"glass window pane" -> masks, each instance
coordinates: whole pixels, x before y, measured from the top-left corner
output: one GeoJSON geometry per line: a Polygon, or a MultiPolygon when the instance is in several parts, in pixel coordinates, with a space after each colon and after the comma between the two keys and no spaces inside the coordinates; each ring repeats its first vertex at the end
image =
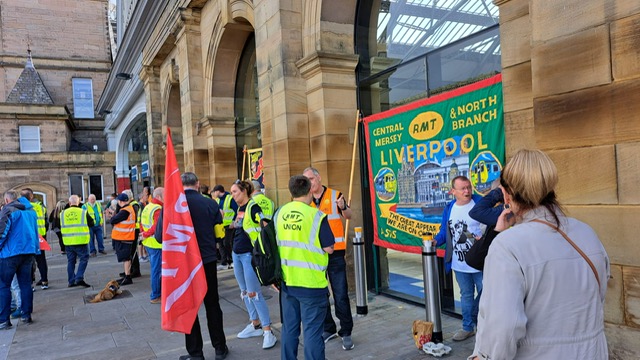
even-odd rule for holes
{"type": "Polygon", "coordinates": [[[20,148],[20,152],[25,153],[38,153],[41,151],[40,144],[40,130],[39,126],[19,126],[20,148]]]}
{"type": "Polygon", "coordinates": [[[81,197],[84,200],[83,175],[69,175],[69,193],[72,195],[77,195],[81,197]]]}
{"type": "Polygon", "coordinates": [[[358,34],[358,38],[366,43],[358,46],[366,46],[367,50],[358,52],[365,55],[365,67],[369,68],[368,75],[372,75],[389,67],[408,61],[433,50],[447,45],[481,30],[499,23],[498,9],[491,0],[374,0],[371,5],[361,5],[362,9],[370,7],[371,14],[368,23],[364,28],[360,27],[358,31],[368,31],[368,35],[358,34]]]}
{"type": "Polygon", "coordinates": [[[427,59],[429,72],[428,74],[430,94],[446,91],[452,85],[461,86],[460,82],[472,82],[479,78],[491,76],[501,71],[501,61],[499,28],[495,28],[489,31],[470,37],[466,40],[428,54],[427,59]]]}
{"type": "Polygon", "coordinates": [[[93,97],[92,78],[72,78],[74,113],[75,118],[94,119],[94,108],[93,97]]]}
{"type": "Polygon", "coordinates": [[[410,63],[399,67],[394,71],[380,76],[377,81],[368,87],[371,98],[372,113],[376,113],[409,103],[419,99],[427,97],[427,83],[425,62],[423,60],[410,63]]]}
{"type": "Polygon", "coordinates": [[[102,201],[103,199],[103,193],[102,176],[100,175],[90,175],[89,178],[89,193],[95,195],[97,201],[102,201]]]}
{"type": "Polygon", "coordinates": [[[242,168],[244,152],[243,151],[245,145],[249,149],[261,148],[260,116],[259,109],[258,82],[256,59],[256,52],[255,37],[251,35],[248,39],[243,51],[238,69],[235,93],[236,137],[236,143],[238,170],[238,176],[242,177],[243,171],[245,179],[248,175],[248,170],[242,168]]]}

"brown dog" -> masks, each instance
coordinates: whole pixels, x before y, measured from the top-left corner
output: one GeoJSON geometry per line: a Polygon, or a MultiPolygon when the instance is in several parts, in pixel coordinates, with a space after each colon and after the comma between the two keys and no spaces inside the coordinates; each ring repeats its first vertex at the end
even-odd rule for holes
{"type": "Polygon", "coordinates": [[[110,300],[117,295],[122,294],[122,290],[119,289],[120,286],[116,280],[112,280],[107,283],[104,289],[99,292],[93,299],[88,302],[95,303],[110,300]]]}

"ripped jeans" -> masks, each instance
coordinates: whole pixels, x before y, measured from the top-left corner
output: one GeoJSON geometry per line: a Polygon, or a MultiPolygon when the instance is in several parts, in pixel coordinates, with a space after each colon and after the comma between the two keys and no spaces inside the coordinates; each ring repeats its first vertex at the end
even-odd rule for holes
{"type": "Polygon", "coordinates": [[[232,252],[232,256],[234,267],[234,274],[241,290],[241,296],[247,309],[251,321],[260,320],[262,327],[271,326],[271,321],[267,304],[261,291],[261,285],[251,263],[252,256],[250,252],[239,254],[232,252]],[[255,293],[255,296],[249,298],[248,293],[255,293]]]}

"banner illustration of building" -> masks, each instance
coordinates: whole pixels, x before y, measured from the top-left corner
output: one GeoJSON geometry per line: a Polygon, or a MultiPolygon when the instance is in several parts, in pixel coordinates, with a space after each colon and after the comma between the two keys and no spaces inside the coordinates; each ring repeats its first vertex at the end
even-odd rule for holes
{"type": "Polygon", "coordinates": [[[461,175],[470,179],[475,193],[483,195],[490,191],[491,183],[499,177],[505,158],[505,145],[501,74],[490,78],[441,94],[367,117],[364,121],[369,170],[369,183],[375,228],[373,241],[376,245],[407,252],[420,253],[422,245],[421,235],[425,232],[438,233],[444,206],[454,198],[450,193],[452,179],[461,175]]]}

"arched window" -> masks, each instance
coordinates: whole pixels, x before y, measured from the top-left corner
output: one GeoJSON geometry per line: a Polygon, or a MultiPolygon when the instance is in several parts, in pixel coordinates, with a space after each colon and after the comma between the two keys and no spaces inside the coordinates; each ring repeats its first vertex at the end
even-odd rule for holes
{"type": "MultiPolygon", "coordinates": [[[[236,81],[234,110],[235,112],[235,125],[238,166],[238,175],[242,175],[243,153],[243,147],[245,146],[249,149],[261,148],[262,144],[261,139],[259,106],[258,87],[258,80],[256,62],[256,52],[255,39],[254,35],[250,35],[246,43],[241,56],[236,81]]],[[[246,170],[244,178],[248,177],[246,170]]]]}
{"type": "Polygon", "coordinates": [[[148,177],[142,178],[142,163],[149,160],[146,114],[142,114],[133,122],[135,123],[128,134],[126,140],[130,171],[131,188],[135,195],[136,194],[140,193],[143,187],[150,185],[150,178],[148,177]]]}

